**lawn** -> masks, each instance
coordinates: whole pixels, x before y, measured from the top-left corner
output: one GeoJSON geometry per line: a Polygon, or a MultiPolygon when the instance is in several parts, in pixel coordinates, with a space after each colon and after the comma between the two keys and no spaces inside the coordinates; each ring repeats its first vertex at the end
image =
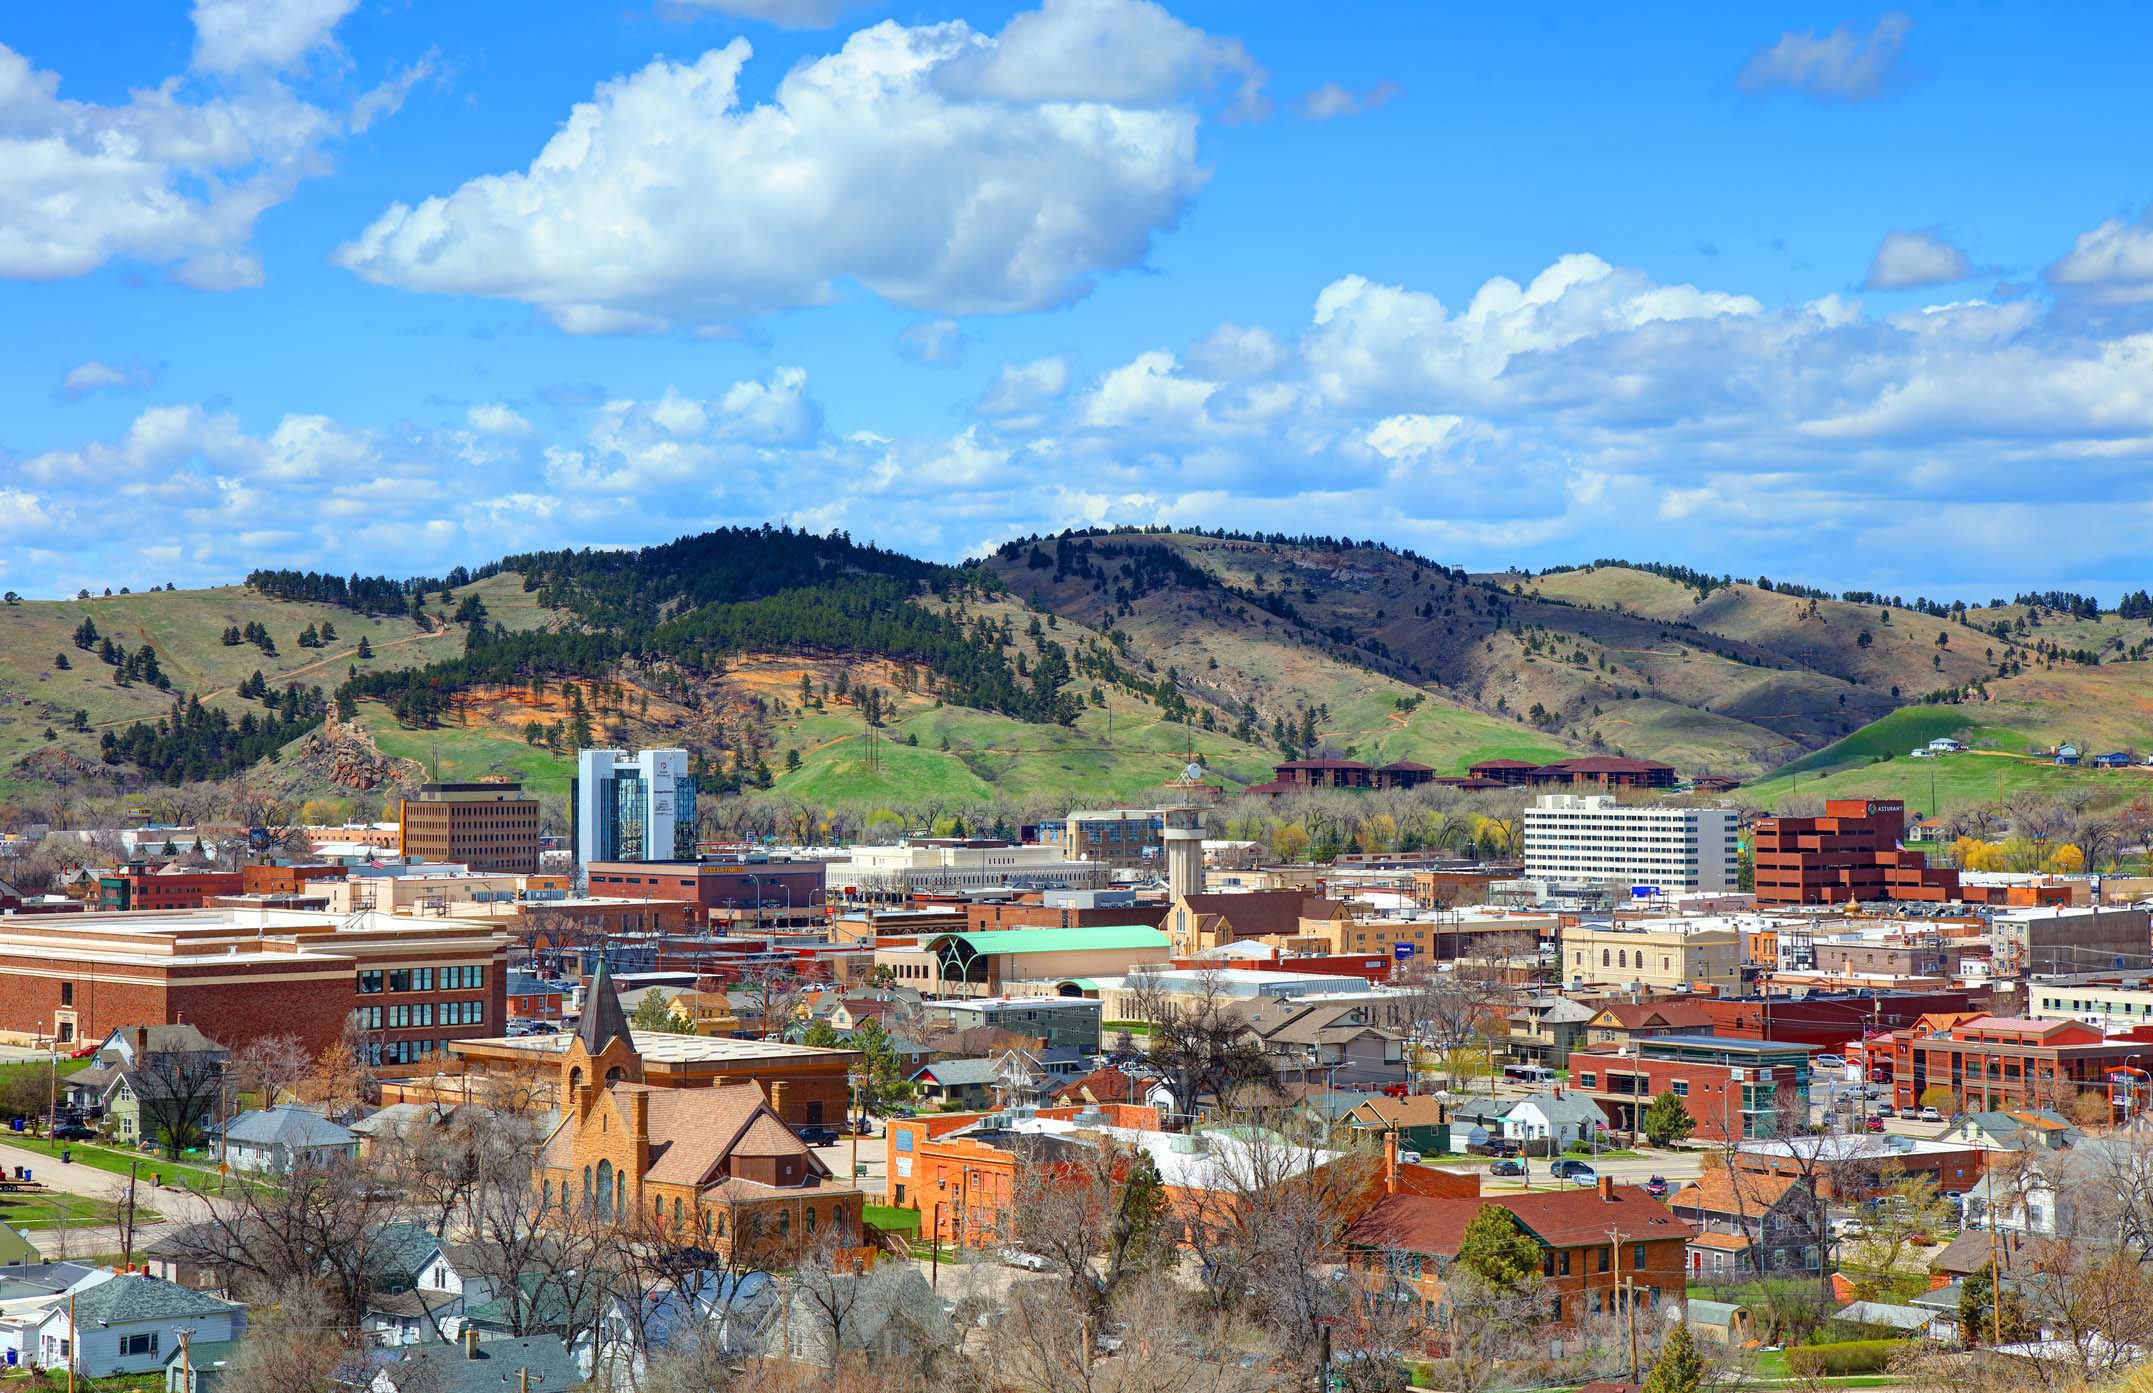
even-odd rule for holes
{"type": "MultiPolygon", "coordinates": [[[[110,1226],[118,1222],[119,1204],[114,1201],[70,1194],[58,1191],[47,1191],[31,1195],[0,1195],[0,1218],[20,1230],[50,1230],[110,1226]]],[[[159,1222],[162,1217],[137,1195],[136,1222],[143,1225],[159,1222]]]]}
{"type": "Polygon", "coordinates": [[[1964,807],[2006,800],[2023,791],[2055,796],[2075,791],[2090,792],[2096,805],[2118,804],[2153,791],[2153,773],[2142,769],[2104,770],[2058,767],[2046,761],[1999,754],[1967,753],[1932,759],[1893,758],[1879,763],[1859,762],[1823,773],[1780,773],[1743,787],[1742,796],[1774,809],[1787,797],[1901,799],[1911,812],[1947,814],[1964,807]]]}
{"type": "MultiPolygon", "coordinates": [[[[161,1154],[156,1155],[93,1143],[61,1143],[69,1152],[73,1163],[121,1175],[129,1175],[131,1163],[142,1187],[153,1185],[153,1177],[161,1174],[170,1184],[189,1183],[215,1188],[221,1187],[222,1178],[213,1164],[176,1162],[161,1154]]],[[[49,1149],[52,1144],[41,1139],[37,1144],[41,1149],[49,1149]]]]}
{"type": "Polygon", "coordinates": [[[921,1224],[921,1216],[917,1210],[909,1208],[875,1205],[864,1205],[863,1210],[863,1221],[887,1233],[896,1233],[917,1237],[921,1224]]]}

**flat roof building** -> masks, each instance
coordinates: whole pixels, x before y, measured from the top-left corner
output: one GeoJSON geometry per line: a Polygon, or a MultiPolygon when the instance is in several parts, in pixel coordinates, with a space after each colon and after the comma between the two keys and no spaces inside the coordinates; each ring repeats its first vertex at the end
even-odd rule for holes
{"type": "Polygon", "coordinates": [[[509,782],[425,783],[416,796],[400,800],[400,854],[430,861],[460,862],[475,871],[535,874],[538,870],[539,801],[523,792],[520,784],[509,782]]]}
{"type": "Polygon", "coordinates": [[[1631,989],[1663,994],[1684,992],[1704,987],[1726,996],[1739,992],[1744,954],[1741,927],[1730,919],[1706,917],[1693,920],[1637,920],[1619,924],[1590,924],[1564,930],[1561,939],[1561,981],[1572,986],[1631,989]]]}
{"type": "Polygon", "coordinates": [[[266,1036],[297,1035],[311,1053],[336,1041],[352,1013],[361,1011],[369,1048],[389,1073],[437,1060],[453,1040],[505,1029],[504,983],[509,936],[490,927],[448,920],[368,913],[353,916],[268,908],[103,913],[0,922],[0,1034],[20,1040],[94,1041],[125,1025],[188,1023],[229,1048],[266,1036]]]}
{"type": "Polygon", "coordinates": [[[1770,817],[1755,824],[1755,892],[1758,905],[1819,904],[1869,900],[1950,901],[1959,897],[1957,871],[1928,868],[1925,855],[1903,849],[1905,810],[1900,800],[1830,799],[1821,818],[1770,817]]]}
{"type": "Polygon", "coordinates": [[[1724,809],[1623,805],[1610,795],[1544,795],[1523,811],[1523,867],[1526,876],[1614,887],[1620,896],[1634,893],[1725,892],[1737,888],[1739,853],[1735,813],[1724,809]]]}

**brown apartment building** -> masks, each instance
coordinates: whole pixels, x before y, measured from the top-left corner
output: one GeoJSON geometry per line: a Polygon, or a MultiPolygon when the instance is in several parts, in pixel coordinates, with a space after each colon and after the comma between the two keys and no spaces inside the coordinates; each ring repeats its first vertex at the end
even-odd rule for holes
{"type": "Polygon", "coordinates": [[[524,794],[519,783],[474,783],[438,783],[422,785],[416,798],[405,798],[400,804],[400,854],[428,861],[464,864],[476,872],[535,874],[538,870],[539,802],[524,794]]]}
{"type": "Polygon", "coordinates": [[[1627,788],[1672,788],[1679,782],[1675,767],[1655,761],[1615,756],[1588,756],[1541,764],[1511,759],[1492,759],[1469,766],[1469,779],[1502,786],[1566,787],[1608,791],[1627,788]]]}
{"type": "Polygon", "coordinates": [[[1811,818],[1777,817],[1760,819],[1755,826],[1755,892],[1758,905],[1842,903],[1851,900],[1952,901],[1960,896],[1957,871],[1928,868],[1925,855],[1902,849],[1906,811],[1899,800],[1832,799],[1826,802],[1824,816],[1811,818]]]}

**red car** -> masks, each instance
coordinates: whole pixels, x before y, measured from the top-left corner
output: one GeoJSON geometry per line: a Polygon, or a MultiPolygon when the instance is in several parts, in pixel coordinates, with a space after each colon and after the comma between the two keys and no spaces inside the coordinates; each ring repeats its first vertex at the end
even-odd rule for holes
{"type": "Polygon", "coordinates": [[[1884,1119],[1878,1116],[1872,1115],[1865,1120],[1865,1131],[1873,1133],[1880,1133],[1885,1131],[1884,1119]]]}
{"type": "Polygon", "coordinates": [[[87,1045],[70,1052],[68,1058],[72,1060],[78,1060],[92,1057],[98,1053],[101,1042],[87,1045]]]}

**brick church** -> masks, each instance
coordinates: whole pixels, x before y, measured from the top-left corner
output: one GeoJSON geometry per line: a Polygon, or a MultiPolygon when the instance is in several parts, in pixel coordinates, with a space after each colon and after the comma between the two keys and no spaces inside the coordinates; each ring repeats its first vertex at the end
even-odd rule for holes
{"type": "Polygon", "coordinates": [[[566,1210],[585,1205],[601,1219],[643,1225],[664,1238],[731,1256],[740,1245],[752,1245],[757,1259],[780,1259],[823,1243],[855,1249],[861,1237],[862,1192],[842,1183],[778,1115],[754,1082],[695,1089],[658,1087],[644,1083],[642,1060],[603,962],[590,983],[586,1008],[560,1068],[561,1122],[537,1162],[541,1205],[566,1210]]]}

